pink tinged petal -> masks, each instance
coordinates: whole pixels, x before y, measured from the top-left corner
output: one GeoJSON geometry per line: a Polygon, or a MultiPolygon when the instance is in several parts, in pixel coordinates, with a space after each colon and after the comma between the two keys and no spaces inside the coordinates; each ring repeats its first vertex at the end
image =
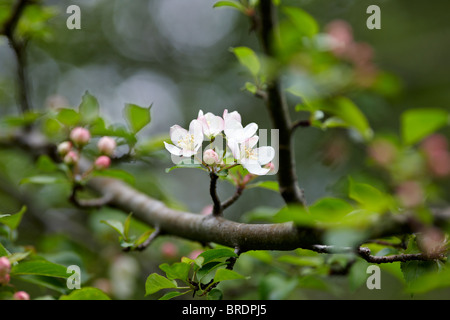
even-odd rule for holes
{"type": "Polygon", "coordinates": [[[244,134],[245,140],[251,137],[255,134],[258,129],[258,125],[255,123],[249,123],[244,129],[244,134]]]}
{"type": "Polygon", "coordinates": [[[194,137],[194,154],[201,146],[203,142],[204,137],[203,134],[203,130],[201,122],[197,120],[192,120],[190,124],[189,131],[189,133],[193,135],[194,137]]]}
{"type": "Polygon", "coordinates": [[[164,142],[165,148],[172,154],[177,156],[181,156],[182,154],[182,150],[179,148],[171,144],[164,142]]]}
{"type": "Polygon", "coordinates": [[[204,115],[202,110],[199,110],[198,117],[197,119],[200,120],[200,117],[201,119],[204,115]]]}
{"type": "Polygon", "coordinates": [[[215,136],[219,134],[224,128],[224,122],[222,118],[221,117],[212,115],[213,116],[206,119],[209,121],[208,127],[209,125],[209,130],[211,135],[215,136]]]}
{"type": "Polygon", "coordinates": [[[253,149],[256,144],[258,143],[259,139],[259,137],[258,136],[254,136],[248,139],[244,142],[246,147],[253,149]]]}
{"type": "Polygon", "coordinates": [[[171,127],[169,133],[172,141],[177,147],[178,145],[178,141],[184,138],[188,133],[188,131],[180,126],[179,125],[175,125],[171,127]]]}
{"type": "Polygon", "coordinates": [[[253,150],[257,153],[258,157],[258,162],[262,165],[264,165],[272,161],[275,156],[275,151],[273,147],[268,146],[264,146],[253,150]]]}
{"type": "Polygon", "coordinates": [[[235,140],[229,139],[228,139],[227,143],[232,153],[234,158],[238,160],[239,158],[240,160],[240,149],[239,145],[235,140]]]}
{"type": "Polygon", "coordinates": [[[229,114],[227,109],[225,109],[223,114],[223,118],[226,123],[229,120],[234,120],[239,122],[240,124],[241,122],[241,115],[236,111],[234,111],[230,113],[229,114]]]}

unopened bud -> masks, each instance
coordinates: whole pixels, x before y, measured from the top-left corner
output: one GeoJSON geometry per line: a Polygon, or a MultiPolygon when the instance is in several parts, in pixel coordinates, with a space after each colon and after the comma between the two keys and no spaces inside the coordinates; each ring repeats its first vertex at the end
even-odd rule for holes
{"type": "Polygon", "coordinates": [[[77,152],[75,151],[70,151],[65,155],[63,160],[65,164],[69,165],[73,165],[79,162],[79,156],[77,152]]]}
{"type": "Polygon", "coordinates": [[[65,141],[61,143],[57,146],[57,151],[61,156],[65,156],[72,148],[72,143],[69,141],[65,141]]]}
{"type": "Polygon", "coordinates": [[[30,300],[30,297],[28,293],[24,291],[20,291],[16,292],[13,296],[13,299],[16,300],[30,300]]]}
{"type": "Polygon", "coordinates": [[[107,156],[99,156],[95,161],[94,165],[97,170],[101,170],[106,169],[110,166],[111,162],[111,159],[107,156]]]}
{"type": "Polygon", "coordinates": [[[77,127],[73,129],[70,134],[70,138],[73,142],[79,146],[83,146],[87,144],[91,138],[89,130],[86,129],[81,127],[77,127]]]}
{"type": "MultiPolygon", "coordinates": [[[[11,264],[8,258],[4,257],[1,257],[0,260],[0,278],[5,278],[5,276],[8,276],[8,280],[5,282],[9,282],[9,273],[11,268],[11,264]]],[[[1,279],[0,282],[1,284],[1,279]]]]}
{"type": "Polygon", "coordinates": [[[203,155],[203,160],[206,164],[211,165],[219,163],[219,157],[217,153],[213,150],[211,149],[209,149],[205,151],[203,155]]]}
{"type": "Polygon", "coordinates": [[[113,138],[105,136],[98,141],[98,142],[97,146],[101,154],[108,155],[108,156],[112,155],[116,147],[116,142],[113,138]]]}

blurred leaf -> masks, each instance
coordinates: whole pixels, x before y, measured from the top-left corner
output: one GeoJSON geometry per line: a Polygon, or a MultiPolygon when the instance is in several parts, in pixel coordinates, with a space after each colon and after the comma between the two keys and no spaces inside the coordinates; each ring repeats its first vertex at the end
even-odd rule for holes
{"type": "Polygon", "coordinates": [[[277,192],[279,192],[279,185],[277,181],[262,181],[256,183],[247,185],[246,188],[253,188],[257,187],[266,189],[271,190],[277,192]]]}
{"type": "Polygon", "coordinates": [[[101,220],[100,222],[105,224],[109,226],[119,233],[123,238],[124,236],[124,227],[121,221],[113,220],[101,220]]]}
{"type": "Polygon", "coordinates": [[[86,287],[72,291],[69,295],[64,295],[60,297],[60,300],[111,300],[109,296],[104,293],[104,292],[97,288],[91,287],[86,287]]]}
{"type": "Polygon", "coordinates": [[[9,251],[5,248],[1,242],[0,243],[0,257],[4,256],[8,256],[10,255],[9,251]]]}
{"type": "Polygon", "coordinates": [[[157,292],[163,289],[173,288],[177,288],[175,281],[172,281],[156,273],[151,273],[153,274],[150,274],[146,281],[145,287],[146,291],[146,295],[149,295],[157,292]]]}
{"type": "Polygon", "coordinates": [[[22,260],[29,256],[31,253],[31,251],[28,251],[24,252],[18,252],[11,254],[8,258],[11,264],[13,264],[22,260]]]}
{"type": "Polygon", "coordinates": [[[126,171],[118,169],[112,169],[108,168],[110,169],[100,170],[96,170],[92,172],[92,176],[108,177],[122,180],[128,184],[133,185],[135,184],[135,180],[134,176],[126,171]]]}
{"type": "Polygon", "coordinates": [[[446,110],[434,108],[424,108],[420,109],[410,109],[404,112],[401,117],[401,129],[403,141],[406,145],[410,145],[420,141],[420,140],[433,133],[437,130],[449,124],[449,114],[446,110]]]}
{"type": "Polygon", "coordinates": [[[253,50],[247,47],[235,47],[237,48],[232,48],[231,50],[236,56],[241,65],[245,66],[255,78],[259,73],[261,67],[259,59],[253,50]]]}
{"type": "Polygon", "coordinates": [[[298,36],[304,36],[311,37],[317,34],[319,30],[319,26],[315,19],[311,15],[305,11],[299,8],[295,7],[290,7],[286,6],[282,8],[282,12],[288,17],[295,27],[297,32],[298,36]]]}
{"type": "Polygon", "coordinates": [[[349,178],[349,197],[354,200],[360,203],[364,208],[378,212],[382,213],[389,208],[389,197],[374,187],[370,185],[362,183],[358,183],[354,182],[352,178],[349,178]]]}
{"type": "Polygon", "coordinates": [[[66,179],[60,176],[42,175],[38,175],[34,176],[28,177],[22,179],[19,184],[25,184],[29,183],[36,184],[52,184],[59,183],[67,181],[66,179]]]}
{"type": "Polygon", "coordinates": [[[168,173],[173,170],[179,168],[194,168],[203,169],[203,167],[199,164],[185,164],[182,163],[178,164],[169,168],[167,168],[166,167],[165,172],[168,173]]]}
{"type": "Polygon", "coordinates": [[[242,12],[245,12],[245,8],[241,3],[233,1],[217,1],[213,6],[214,8],[219,7],[230,7],[238,10],[242,12]]]}
{"type": "Polygon", "coordinates": [[[359,109],[350,99],[343,97],[339,97],[334,99],[328,103],[321,104],[321,109],[335,116],[333,119],[331,124],[335,126],[338,124],[338,120],[335,118],[338,118],[349,127],[353,128],[366,140],[372,139],[373,133],[365,116],[359,109]]]}
{"type": "Polygon", "coordinates": [[[257,92],[258,88],[255,84],[248,82],[246,82],[245,85],[245,89],[251,93],[254,94],[257,92]]]}
{"type": "Polygon", "coordinates": [[[16,230],[19,225],[22,219],[24,213],[26,212],[27,208],[26,206],[23,206],[20,211],[14,214],[5,216],[0,216],[0,223],[8,226],[11,230],[16,230]]]}
{"type": "Polygon", "coordinates": [[[39,171],[46,172],[46,173],[53,172],[58,170],[58,166],[53,162],[49,156],[45,155],[41,155],[38,159],[36,165],[39,171]]]}
{"type": "Polygon", "coordinates": [[[134,104],[126,104],[124,111],[126,119],[129,125],[132,132],[136,134],[138,132],[144,127],[151,122],[151,116],[150,111],[151,107],[145,108],[138,106],[134,104]]]}
{"type": "Polygon", "coordinates": [[[86,91],[82,98],[82,102],[79,106],[79,113],[81,117],[81,119],[84,123],[89,124],[95,121],[99,116],[99,104],[96,98],[87,91],[86,91]]]}
{"type": "MultiPolygon", "coordinates": [[[[412,293],[423,293],[428,292],[432,290],[450,287],[450,270],[447,266],[441,270],[433,272],[430,272],[423,274],[419,277],[415,277],[414,281],[410,282],[408,287],[408,291],[412,293]]],[[[412,271],[408,270],[408,274],[412,271]]],[[[412,267],[408,266],[408,269],[412,267]]]]}
{"type": "Polygon", "coordinates": [[[351,291],[354,292],[359,288],[365,284],[368,278],[367,269],[370,264],[366,261],[362,259],[357,259],[355,263],[351,266],[348,277],[349,285],[351,291]]]}
{"type": "Polygon", "coordinates": [[[79,122],[80,118],[80,114],[74,110],[72,109],[64,108],[59,110],[56,119],[65,125],[71,127],[69,126],[74,126],[79,122]]]}
{"type": "Polygon", "coordinates": [[[247,278],[233,270],[225,269],[219,269],[218,271],[217,269],[214,279],[214,283],[223,281],[230,280],[242,279],[247,278]]]}
{"type": "Polygon", "coordinates": [[[171,299],[185,294],[191,292],[191,290],[187,290],[189,291],[182,292],[176,291],[172,291],[165,294],[160,298],[157,300],[169,300],[171,299]]]}
{"type": "Polygon", "coordinates": [[[123,229],[124,229],[123,233],[125,240],[129,239],[129,232],[131,221],[132,213],[130,213],[127,217],[124,223],[123,229]]]}
{"type": "Polygon", "coordinates": [[[223,295],[222,291],[216,288],[214,288],[209,292],[207,296],[207,300],[221,300],[223,299],[223,295]]]}
{"type": "Polygon", "coordinates": [[[287,299],[290,293],[297,287],[298,283],[297,279],[289,277],[284,277],[278,274],[270,274],[263,277],[260,283],[258,288],[259,294],[261,300],[282,300],[287,299]]]}

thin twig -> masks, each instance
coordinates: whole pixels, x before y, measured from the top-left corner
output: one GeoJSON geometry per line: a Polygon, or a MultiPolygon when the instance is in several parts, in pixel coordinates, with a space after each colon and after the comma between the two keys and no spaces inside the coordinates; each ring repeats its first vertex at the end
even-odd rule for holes
{"type": "Polygon", "coordinates": [[[228,199],[221,204],[222,211],[224,210],[230,206],[237,201],[242,194],[244,190],[244,187],[238,185],[234,194],[228,199]]]}
{"type": "Polygon", "coordinates": [[[151,234],[143,243],[136,247],[136,250],[141,251],[142,251],[148,247],[157,237],[161,235],[161,231],[159,227],[156,227],[154,231],[151,234]]]}

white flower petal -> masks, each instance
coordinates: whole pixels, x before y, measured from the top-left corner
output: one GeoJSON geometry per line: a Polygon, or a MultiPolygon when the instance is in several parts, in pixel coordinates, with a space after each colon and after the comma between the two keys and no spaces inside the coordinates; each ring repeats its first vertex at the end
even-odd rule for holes
{"type": "Polygon", "coordinates": [[[244,139],[243,138],[244,134],[244,130],[241,123],[235,120],[230,120],[225,122],[225,126],[224,130],[225,134],[228,138],[237,142],[240,142],[246,140],[244,139]]]}
{"type": "Polygon", "coordinates": [[[264,165],[272,161],[275,156],[275,151],[273,147],[269,146],[264,146],[253,150],[257,153],[258,157],[258,162],[262,165],[264,165]]]}
{"type": "Polygon", "coordinates": [[[258,129],[258,125],[255,123],[249,123],[244,129],[244,140],[246,140],[254,135],[258,129]]]}
{"type": "Polygon", "coordinates": [[[251,138],[247,139],[244,143],[246,147],[253,149],[256,144],[257,144],[259,140],[259,136],[252,136],[251,138]]]}
{"type": "Polygon", "coordinates": [[[177,156],[181,156],[182,152],[183,151],[179,148],[171,144],[164,142],[165,148],[172,154],[177,156]]]}

